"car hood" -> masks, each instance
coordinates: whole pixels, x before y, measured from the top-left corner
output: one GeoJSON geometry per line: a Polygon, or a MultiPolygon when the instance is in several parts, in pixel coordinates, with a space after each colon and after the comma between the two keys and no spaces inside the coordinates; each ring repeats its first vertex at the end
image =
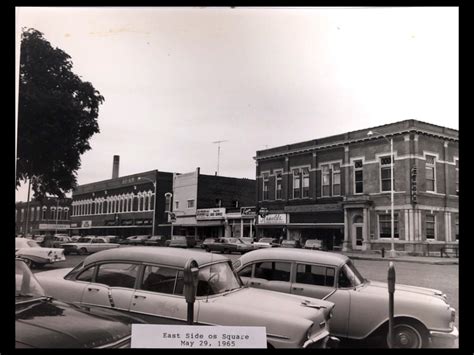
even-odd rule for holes
{"type": "MultiPolygon", "coordinates": [[[[395,295],[398,297],[412,297],[416,294],[423,297],[425,296],[429,297],[434,296],[440,298],[444,298],[443,293],[439,290],[434,289],[415,286],[400,284],[395,283],[395,295]]],[[[379,294],[383,294],[388,296],[388,284],[383,282],[373,281],[369,281],[363,286],[359,288],[360,292],[365,293],[379,294]]]]}
{"type": "Polygon", "coordinates": [[[45,299],[28,302],[16,305],[16,342],[22,345],[37,348],[87,348],[100,347],[130,336],[132,328],[126,322],[118,321],[110,314],[103,312],[96,314],[88,312],[82,308],[76,306],[44,298],[45,299]]]}
{"type": "Polygon", "coordinates": [[[334,306],[334,303],[313,298],[293,295],[272,291],[245,287],[238,290],[232,291],[223,296],[200,298],[199,316],[199,322],[211,324],[228,325],[266,326],[267,333],[287,337],[289,333],[293,336],[300,336],[302,331],[308,329],[311,324],[319,324],[328,320],[328,315],[334,306]],[[260,302],[257,300],[265,300],[260,302]]]}

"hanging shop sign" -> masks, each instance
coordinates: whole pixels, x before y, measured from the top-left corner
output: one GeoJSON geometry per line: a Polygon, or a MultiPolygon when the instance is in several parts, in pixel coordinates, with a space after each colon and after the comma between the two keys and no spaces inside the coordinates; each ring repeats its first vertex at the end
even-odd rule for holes
{"type": "Polygon", "coordinates": [[[217,219],[221,219],[225,217],[225,208],[212,208],[210,209],[197,209],[196,212],[196,220],[202,220],[217,219]]]}
{"type": "Polygon", "coordinates": [[[256,213],[256,208],[254,207],[242,207],[240,208],[241,216],[255,217],[256,213]]]}
{"type": "Polygon", "coordinates": [[[258,216],[258,224],[282,224],[287,224],[287,214],[269,214],[264,217],[260,216],[258,216]]]}

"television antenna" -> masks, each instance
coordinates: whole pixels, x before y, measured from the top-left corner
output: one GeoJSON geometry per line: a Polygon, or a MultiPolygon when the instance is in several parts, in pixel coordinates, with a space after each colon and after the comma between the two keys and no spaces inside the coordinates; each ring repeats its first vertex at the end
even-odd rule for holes
{"type": "Polygon", "coordinates": [[[219,168],[220,152],[220,144],[224,142],[226,142],[229,140],[220,140],[212,142],[214,144],[218,144],[218,149],[217,164],[217,168],[216,175],[219,175],[219,168]]]}

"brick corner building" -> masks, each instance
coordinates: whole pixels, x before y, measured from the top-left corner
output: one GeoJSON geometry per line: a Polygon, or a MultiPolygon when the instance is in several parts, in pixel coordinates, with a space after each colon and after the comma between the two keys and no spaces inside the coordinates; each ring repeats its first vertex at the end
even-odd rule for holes
{"type": "Polygon", "coordinates": [[[270,213],[264,217],[258,217],[257,230],[258,236],[285,237],[289,239],[322,239],[328,249],[359,250],[389,250],[392,244],[391,231],[391,173],[390,140],[393,140],[394,186],[393,199],[394,209],[394,246],[397,251],[414,255],[440,253],[441,248],[457,247],[459,235],[459,135],[457,130],[413,120],[407,120],[394,123],[259,151],[256,155],[257,207],[266,207],[270,213]]]}

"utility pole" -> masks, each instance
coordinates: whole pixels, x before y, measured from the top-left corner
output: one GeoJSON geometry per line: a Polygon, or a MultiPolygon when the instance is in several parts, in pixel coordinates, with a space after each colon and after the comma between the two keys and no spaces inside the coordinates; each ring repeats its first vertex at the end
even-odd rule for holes
{"type": "Polygon", "coordinates": [[[220,143],[225,142],[227,142],[227,140],[218,140],[220,141],[215,141],[211,143],[218,144],[218,153],[217,164],[217,168],[216,175],[219,175],[219,168],[220,152],[220,143]]]}

